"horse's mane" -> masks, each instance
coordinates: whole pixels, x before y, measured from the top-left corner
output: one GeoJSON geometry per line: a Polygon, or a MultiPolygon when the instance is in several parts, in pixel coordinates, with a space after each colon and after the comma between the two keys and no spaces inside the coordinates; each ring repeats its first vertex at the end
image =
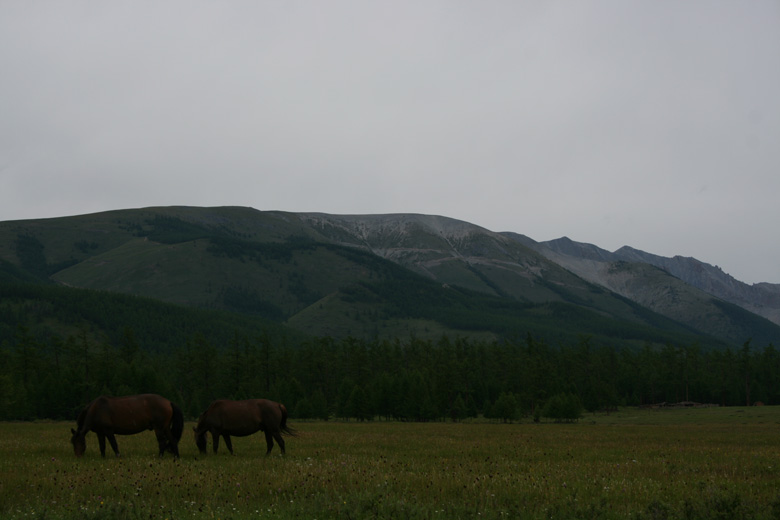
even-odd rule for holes
{"type": "Polygon", "coordinates": [[[82,428],[85,422],[86,417],[88,409],[89,409],[90,405],[86,405],[79,414],[77,420],[77,431],[81,431],[82,428]]]}

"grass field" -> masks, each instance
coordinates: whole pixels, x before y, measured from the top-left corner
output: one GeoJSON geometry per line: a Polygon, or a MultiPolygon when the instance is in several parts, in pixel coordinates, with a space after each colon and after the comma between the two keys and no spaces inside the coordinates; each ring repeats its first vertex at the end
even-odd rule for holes
{"type": "Polygon", "coordinates": [[[0,519],[54,518],[172,518],[429,518],[647,518],[780,518],[780,407],[655,410],[624,409],[613,415],[586,416],[577,424],[411,423],[291,422],[300,436],[287,438],[287,457],[279,457],[278,446],[267,459],[262,436],[234,439],[235,457],[224,451],[202,457],[196,451],[189,423],[180,446],[181,459],[157,458],[153,433],[117,438],[124,457],[100,459],[95,434],[88,435],[86,457],[76,460],[68,440],[71,423],[0,423],[0,519]]]}

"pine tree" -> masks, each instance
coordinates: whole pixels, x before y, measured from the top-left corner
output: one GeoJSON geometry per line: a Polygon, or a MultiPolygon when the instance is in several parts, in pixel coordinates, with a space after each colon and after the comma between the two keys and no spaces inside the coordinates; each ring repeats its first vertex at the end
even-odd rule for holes
{"type": "Polygon", "coordinates": [[[353,417],[360,421],[370,420],[373,416],[373,415],[366,392],[358,385],[355,385],[350,394],[346,406],[346,412],[348,417],[353,417]]]}
{"type": "Polygon", "coordinates": [[[458,422],[463,419],[466,415],[467,411],[465,402],[462,397],[460,393],[458,393],[455,399],[450,407],[450,417],[454,422],[458,422]]]}

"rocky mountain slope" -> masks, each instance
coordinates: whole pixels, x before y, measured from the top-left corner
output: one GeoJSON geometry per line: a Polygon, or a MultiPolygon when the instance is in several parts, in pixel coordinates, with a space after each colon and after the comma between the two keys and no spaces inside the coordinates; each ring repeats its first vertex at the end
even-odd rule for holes
{"type": "Polygon", "coordinates": [[[677,256],[670,258],[656,255],[625,246],[612,253],[594,245],[575,242],[565,237],[547,242],[535,243],[526,237],[523,242],[550,259],[588,280],[605,287],[666,315],[677,315],[680,309],[674,297],[665,297],[659,294],[659,277],[667,277],[667,281],[660,283],[670,291],[681,283],[702,291],[703,295],[698,295],[699,300],[713,297],[737,305],[751,312],[780,325],[780,284],[761,283],[750,285],[739,281],[724,272],[718,267],[690,257],[677,256]],[[635,267],[631,274],[627,273],[626,264],[638,266],[652,266],[661,270],[661,274],[635,267]]]}
{"type": "Polygon", "coordinates": [[[694,329],[711,331],[718,336],[751,338],[752,318],[736,306],[769,319],[775,318],[780,306],[772,307],[771,295],[761,294],[764,299],[754,299],[758,291],[747,291],[742,299],[736,297],[735,289],[748,286],[731,278],[719,269],[694,259],[667,259],[626,247],[613,254],[594,245],[577,243],[565,238],[540,244],[520,234],[493,232],[466,222],[432,215],[348,215],[300,214],[302,218],[329,238],[362,247],[443,283],[460,285],[524,301],[550,301],[560,297],[559,290],[578,293],[596,307],[592,289],[582,280],[598,285],[629,300],[694,329]]]}

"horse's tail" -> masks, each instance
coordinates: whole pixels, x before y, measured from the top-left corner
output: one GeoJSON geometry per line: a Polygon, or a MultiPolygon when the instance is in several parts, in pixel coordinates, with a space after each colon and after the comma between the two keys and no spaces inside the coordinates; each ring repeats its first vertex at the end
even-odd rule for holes
{"type": "Polygon", "coordinates": [[[182,436],[184,425],[183,411],[175,404],[171,403],[173,413],[171,423],[171,432],[177,444],[179,442],[182,436]]]}
{"type": "Polygon", "coordinates": [[[297,431],[292,428],[287,426],[287,418],[288,416],[286,408],[283,404],[279,403],[279,406],[281,414],[281,420],[279,428],[282,433],[292,436],[297,436],[297,431]]]}

